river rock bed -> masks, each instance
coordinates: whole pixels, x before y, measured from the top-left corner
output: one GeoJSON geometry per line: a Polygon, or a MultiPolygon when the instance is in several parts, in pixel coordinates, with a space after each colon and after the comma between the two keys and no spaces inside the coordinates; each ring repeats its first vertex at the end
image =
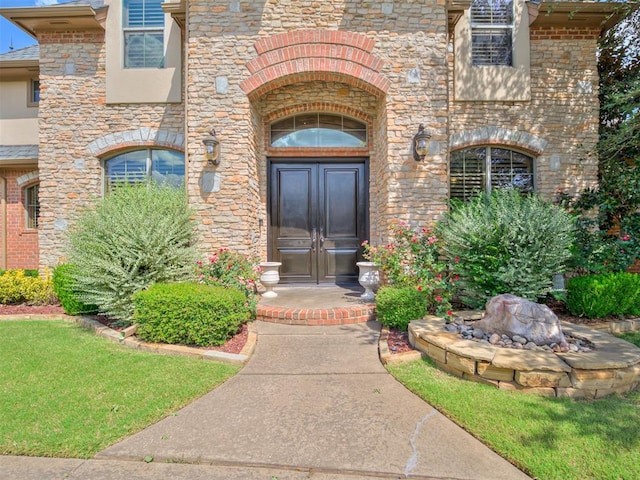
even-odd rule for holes
{"type": "MultiPolygon", "coordinates": [[[[497,347],[521,350],[539,351],[554,352],[558,353],[562,351],[561,347],[555,343],[539,346],[523,337],[518,335],[511,337],[507,335],[494,333],[485,332],[481,329],[473,326],[473,321],[466,321],[460,318],[456,318],[453,322],[444,326],[445,331],[459,334],[460,338],[484,344],[492,345],[497,347]]],[[[570,347],[568,352],[578,353],[579,352],[589,352],[595,349],[594,344],[585,339],[578,338],[568,335],[564,335],[570,347]]]]}

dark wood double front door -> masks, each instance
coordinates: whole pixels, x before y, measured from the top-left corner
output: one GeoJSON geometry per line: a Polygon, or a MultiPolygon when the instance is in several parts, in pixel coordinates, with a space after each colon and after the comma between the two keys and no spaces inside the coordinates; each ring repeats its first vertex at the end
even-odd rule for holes
{"type": "Polygon", "coordinates": [[[368,190],[365,159],[323,159],[275,159],[270,162],[269,197],[270,228],[269,235],[271,260],[281,262],[280,275],[282,283],[351,283],[357,281],[358,271],[356,264],[359,258],[361,244],[368,232],[367,217],[368,190]]]}

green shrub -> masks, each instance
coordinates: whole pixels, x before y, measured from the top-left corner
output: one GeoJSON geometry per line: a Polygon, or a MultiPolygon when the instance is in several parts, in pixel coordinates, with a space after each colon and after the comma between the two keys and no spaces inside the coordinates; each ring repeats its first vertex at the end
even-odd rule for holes
{"type": "Polygon", "coordinates": [[[601,318],[609,316],[632,315],[640,315],[640,275],[622,272],[608,274],[592,275],[571,278],[567,283],[567,306],[571,314],[591,318],[601,318]]]}
{"type": "Polygon", "coordinates": [[[552,278],[554,274],[563,272],[570,253],[574,227],[572,219],[562,208],[542,200],[534,195],[522,196],[515,190],[496,190],[491,194],[483,194],[467,203],[456,203],[436,229],[443,242],[443,251],[450,261],[454,272],[460,276],[459,289],[461,300],[474,307],[483,306],[489,298],[502,293],[511,293],[534,301],[552,291],[552,278]]]}
{"type": "Polygon", "coordinates": [[[593,274],[619,272],[626,271],[640,255],[640,213],[626,217],[621,226],[622,231],[619,235],[610,233],[599,228],[595,220],[587,217],[579,217],[577,223],[576,237],[572,247],[572,254],[570,265],[573,271],[583,274],[593,274]]]}
{"type": "Polygon", "coordinates": [[[259,279],[260,273],[257,260],[225,248],[221,248],[216,252],[209,256],[206,261],[200,261],[196,262],[196,280],[205,284],[234,288],[243,292],[247,299],[247,306],[254,317],[258,299],[256,283],[259,279]]]}
{"type": "Polygon", "coordinates": [[[410,321],[423,318],[427,312],[427,308],[425,294],[414,287],[406,287],[382,286],[376,296],[376,315],[381,324],[390,328],[395,328],[404,331],[408,330],[408,325],[410,321]]]}
{"type": "Polygon", "coordinates": [[[74,277],[78,273],[76,266],[69,264],[62,264],[55,268],[53,272],[53,286],[55,293],[60,301],[65,312],[70,315],[93,314],[98,312],[98,306],[86,304],[80,299],[75,286],[74,277]]]}
{"type": "Polygon", "coordinates": [[[83,303],[97,305],[100,311],[120,321],[122,325],[130,324],[133,313],[132,294],[158,282],[184,281],[192,276],[194,259],[195,228],[184,190],[153,182],[133,185],[123,184],[99,201],[94,207],[83,212],[69,236],[69,262],[77,267],[77,273],[72,274],[78,296],[83,303]]]}
{"type": "Polygon", "coordinates": [[[6,270],[0,277],[0,303],[5,304],[12,304],[25,303],[33,305],[42,305],[55,303],[56,299],[53,289],[51,276],[47,270],[42,278],[38,275],[34,276],[29,271],[21,270],[6,270]]]}
{"type": "Polygon", "coordinates": [[[138,324],[137,334],[145,341],[205,346],[220,345],[237,332],[242,323],[246,322],[249,317],[245,304],[245,295],[237,289],[191,283],[181,283],[169,284],[157,283],[146,290],[136,293],[133,297],[135,305],[134,321],[138,324]]]}

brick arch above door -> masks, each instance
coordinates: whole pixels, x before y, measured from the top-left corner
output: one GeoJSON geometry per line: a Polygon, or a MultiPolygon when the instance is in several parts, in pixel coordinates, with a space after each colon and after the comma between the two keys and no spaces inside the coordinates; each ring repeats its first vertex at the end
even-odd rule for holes
{"type": "Polygon", "coordinates": [[[391,83],[381,72],[384,61],[371,53],[375,44],[374,40],[363,34],[342,31],[314,29],[312,30],[300,30],[278,34],[260,39],[253,45],[259,55],[246,64],[252,75],[240,83],[241,88],[250,99],[254,99],[276,88],[293,83],[320,80],[341,82],[361,89],[380,97],[384,97],[391,83]]]}

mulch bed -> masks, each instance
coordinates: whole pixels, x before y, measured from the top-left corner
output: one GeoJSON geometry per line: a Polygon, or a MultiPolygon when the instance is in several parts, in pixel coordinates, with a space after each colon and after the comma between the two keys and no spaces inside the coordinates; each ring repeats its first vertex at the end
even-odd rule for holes
{"type": "Polygon", "coordinates": [[[60,305],[51,305],[35,306],[23,304],[15,305],[8,305],[0,304],[0,315],[35,314],[45,315],[54,314],[64,314],[64,311],[60,305]]]}

